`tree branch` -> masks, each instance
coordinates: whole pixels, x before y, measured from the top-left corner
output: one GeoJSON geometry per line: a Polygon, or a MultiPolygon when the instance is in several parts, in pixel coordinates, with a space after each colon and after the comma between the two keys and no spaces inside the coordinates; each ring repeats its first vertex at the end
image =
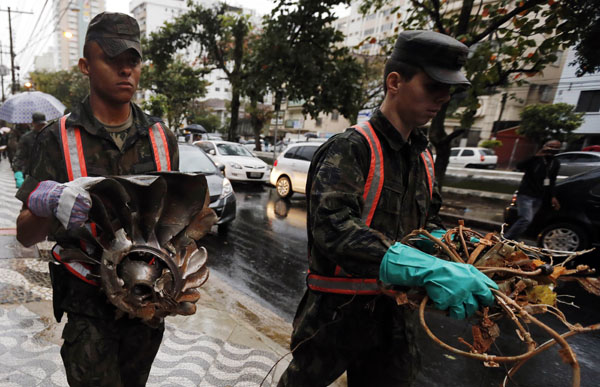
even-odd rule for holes
{"type": "Polygon", "coordinates": [[[488,35],[496,30],[502,25],[512,18],[520,13],[533,7],[536,5],[539,5],[545,2],[545,0],[531,0],[527,1],[524,1],[522,5],[518,6],[514,9],[502,17],[497,19],[494,23],[490,25],[482,32],[474,37],[469,41],[467,45],[470,46],[478,42],[484,38],[488,35]]]}
{"type": "Polygon", "coordinates": [[[416,0],[411,0],[411,2],[415,8],[421,8],[426,12],[429,14],[440,33],[448,34],[447,33],[445,29],[439,16],[439,2],[438,5],[438,9],[436,10],[435,11],[427,7],[422,3],[416,0]]]}

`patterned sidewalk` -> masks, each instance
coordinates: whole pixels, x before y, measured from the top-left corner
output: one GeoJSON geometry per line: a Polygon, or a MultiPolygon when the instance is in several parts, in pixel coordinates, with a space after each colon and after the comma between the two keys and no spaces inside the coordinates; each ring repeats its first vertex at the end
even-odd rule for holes
{"type": "MultiPolygon", "coordinates": [[[[243,387],[275,385],[278,377],[289,361],[289,355],[266,377],[274,362],[287,353],[286,346],[292,328],[289,324],[251,299],[228,286],[216,273],[211,273],[210,279],[201,289],[201,298],[198,304],[198,312],[193,316],[167,317],[164,339],[150,375],[147,386],[238,386],[243,387]]],[[[61,342],[60,335],[64,323],[57,324],[52,314],[51,291],[47,263],[35,249],[25,249],[15,240],[15,222],[22,203],[13,197],[16,191],[13,176],[6,159],[0,162],[0,251],[0,386],[67,386],[59,351],[61,342]]]]}

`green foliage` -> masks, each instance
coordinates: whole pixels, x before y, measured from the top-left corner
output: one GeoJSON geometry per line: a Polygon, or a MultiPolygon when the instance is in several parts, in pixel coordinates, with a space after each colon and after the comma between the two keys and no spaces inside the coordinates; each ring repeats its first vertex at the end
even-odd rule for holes
{"type": "Polygon", "coordinates": [[[155,95],[151,95],[148,100],[142,101],[142,108],[146,111],[151,115],[157,117],[164,117],[167,110],[168,100],[167,102],[167,97],[161,94],[157,94],[155,95]]]}
{"type": "Polygon", "coordinates": [[[206,8],[201,5],[189,2],[190,7],[188,11],[178,17],[171,23],[167,22],[159,31],[152,33],[148,43],[148,48],[151,53],[153,62],[159,67],[168,62],[180,50],[193,50],[193,55],[198,54],[195,65],[204,67],[202,71],[206,73],[218,68],[223,71],[231,85],[231,117],[228,138],[234,140],[237,126],[240,102],[244,52],[247,35],[251,27],[247,16],[237,13],[235,9],[223,3],[213,8],[206,8]]]}
{"type": "Polygon", "coordinates": [[[481,147],[491,149],[495,149],[502,146],[503,145],[502,141],[498,140],[488,140],[490,139],[480,142],[479,145],[481,147]]]}
{"type": "Polygon", "coordinates": [[[329,113],[336,110],[348,118],[356,117],[362,96],[359,80],[362,74],[361,66],[351,54],[348,48],[342,46],[344,36],[332,26],[335,19],[333,12],[334,6],[349,1],[331,0],[300,0],[292,2],[282,1],[265,21],[262,34],[255,44],[251,57],[252,77],[247,84],[247,88],[256,87],[263,88],[272,92],[283,89],[288,100],[297,101],[304,101],[303,112],[317,118],[320,112],[329,113]]]}
{"type": "Polygon", "coordinates": [[[565,143],[574,140],[577,136],[572,133],[575,130],[583,123],[583,113],[578,113],[574,112],[574,106],[564,103],[551,104],[553,105],[540,104],[532,105],[525,107],[521,114],[521,123],[517,133],[531,139],[538,144],[542,144],[551,139],[555,139],[565,143]]]}
{"type": "Polygon", "coordinates": [[[51,71],[35,71],[29,73],[30,77],[35,89],[54,96],[64,104],[69,112],[75,105],[82,101],[89,93],[89,81],[87,77],[80,72],[78,67],[75,66],[69,70],[51,71]]]}
{"type": "MultiPolygon", "coordinates": [[[[207,82],[202,79],[203,72],[187,64],[180,57],[175,57],[173,60],[166,62],[161,61],[159,65],[152,63],[142,68],[142,75],[140,81],[140,86],[145,89],[153,91],[156,95],[150,99],[150,102],[144,105],[154,115],[160,114],[161,118],[165,113],[171,129],[175,131],[180,127],[187,110],[188,104],[196,98],[205,95],[207,82]]],[[[150,53],[149,57],[153,57],[150,53]]]]}

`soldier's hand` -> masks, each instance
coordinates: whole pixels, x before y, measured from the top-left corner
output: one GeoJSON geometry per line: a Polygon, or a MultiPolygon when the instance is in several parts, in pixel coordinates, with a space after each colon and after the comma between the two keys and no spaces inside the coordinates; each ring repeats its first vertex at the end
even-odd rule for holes
{"type": "Polygon", "coordinates": [[[92,202],[89,193],[80,187],[61,184],[52,180],[41,181],[38,186],[30,195],[27,204],[30,211],[35,215],[41,217],[48,217],[54,215],[62,224],[67,229],[71,229],[80,227],[87,221],[92,202]]]}

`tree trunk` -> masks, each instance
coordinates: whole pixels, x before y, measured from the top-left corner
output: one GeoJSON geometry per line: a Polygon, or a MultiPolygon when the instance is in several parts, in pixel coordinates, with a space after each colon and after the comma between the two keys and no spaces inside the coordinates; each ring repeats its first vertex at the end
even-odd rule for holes
{"type": "Polygon", "coordinates": [[[250,103],[251,107],[250,112],[251,110],[250,117],[251,123],[255,140],[255,151],[262,151],[260,140],[260,136],[264,123],[257,115],[260,114],[257,107],[258,104],[256,99],[251,99],[250,103]]]}
{"type": "Polygon", "coordinates": [[[228,135],[228,141],[235,141],[236,139],[238,121],[240,102],[240,95],[239,86],[235,83],[232,82],[231,86],[232,86],[231,114],[230,125],[228,135]]]}

